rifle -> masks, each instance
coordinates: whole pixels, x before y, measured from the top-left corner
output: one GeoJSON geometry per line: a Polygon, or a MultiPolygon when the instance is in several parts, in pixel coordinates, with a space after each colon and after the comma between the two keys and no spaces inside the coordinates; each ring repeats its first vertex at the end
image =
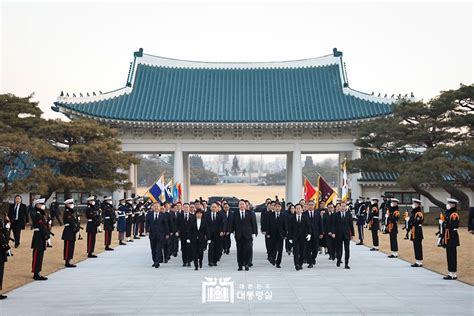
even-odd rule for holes
{"type": "Polygon", "coordinates": [[[409,220],[410,218],[408,214],[408,211],[405,211],[404,215],[405,225],[402,229],[402,230],[406,230],[405,238],[403,239],[408,240],[409,238],[409,220]]]}
{"type": "Polygon", "coordinates": [[[443,226],[445,219],[444,215],[440,211],[440,215],[437,219],[439,224],[438,225],[438,232],[435,233],[436,236],[438,236],[437,241],[437,246],[439,247],[443,247],[444,245],[444,230],[443,226]]]}

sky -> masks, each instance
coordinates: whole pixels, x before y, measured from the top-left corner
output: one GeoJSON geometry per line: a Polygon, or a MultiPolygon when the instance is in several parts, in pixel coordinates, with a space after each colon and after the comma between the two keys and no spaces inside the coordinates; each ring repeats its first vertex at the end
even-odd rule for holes
{"type": "Polygon", "coordinates": [[[308,58],[331,54],[334,46],[343,51],[350,87],[368,93],[404,94],[414,92],[415,96],[426,101],[443,90],[456,89],[460,83],[472,83],[473,73],[473,6],[471,2],[458,3],[448,2],[379,2],[261,1],[184,1],[174,0],[149,3],[115,2],[14,2],[2,1],[0,19],[0,93],[13,93],[24,97],[34,92],[34,100],[39,101],[44,117],[51,118],[64,117],[51,110],[51,106],[61,91],[72,93],[113,90],[124,86],[134,51],[141,47],[150,54],[181,59],[205,61],[276,61],[308,58]]]}

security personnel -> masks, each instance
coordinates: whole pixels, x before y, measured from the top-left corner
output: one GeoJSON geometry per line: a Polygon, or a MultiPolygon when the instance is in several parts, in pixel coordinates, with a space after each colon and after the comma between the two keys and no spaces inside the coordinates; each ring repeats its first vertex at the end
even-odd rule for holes
{"type": "Polygon", "coordinates": [[[4,224],[4,220],[0,218],[0,300],[6,299],[8,297],[5,295],[1,294],[2,292],[3,280],[4,274],[4,270],[5,262],[7,262],[7,259],[11,251],[10,248],[9,244],[10,238],[9,223],[4,224]]]}
{"type": "Polygon", "coordinates": [[[95,206],[96,202],[94,196],[90,196],[92,197],[87,198],[87,208],[85,213],[87,221],[86,229],[87,237],[87,250],[88,258],[98,258],[94,255],[97,231],[100,224],[100,219],[99,215],[95,206]]]}
{"type": "Polygon", "coordinates": [[[112,203],[112,197],[107,195],[104,199],[103,207],[102,211],[104,231],[105,234],[104,239],[105,250],[108,251],[113,251],[114,249],[110,247],[111,243],[112,236],[112,232],[114,228],[115,220],[115,212],[112,203]]]}
{"type": "Polygon", "coordinates": [[[390,237],[390,241],[391,255],[387,256],[390,258],[398,258],[398,242],[397,238],[398,232],[398,227],[397,223],[400,217],[400,212],[398,206],[399,200],[395,198],[391,198],[390,202],[390,206],[388,210],[387,217],[387,225],[386,230],[390,237]]]}
{"type": "Polygon", "coordinates": [[[443,246],[445,247],[446,251],[448,270],[448,275],[442,279],[449,280],[457,280],[457,248],[460,244],[458,232],[460,218],[457,209],[458,200],[452,198],[448,198],[446,207],[445,218],[443,225],[443,231],[444,235],[443,246]]]}
{"type": "Polygon", "coordinates": [[[359,241],[360,242],[355,245],[363,245],[364,237],[364,226],[366,225],[367,207],[364,201],[363,197],[359,197],[359,198],[355,206],[356,218],[356,222],[358,230],[359,241]]]}
{"type": "Polygon", "coordinates": [[[378,251],[379,249],[379,240],[378,236],[379,224],[379,215],[378,198],[371,198],[370,201],[371,201],[369,214],[367,220],[367,222],[369,226],[369,230],[371,230],[372,235],[373,247],[369,250],[372,251],[378,251]]]}
{"type": "Polygon", "coordinates": [[[414,251],[415,257],[416,262],[410,266],[412,267],[422,267],[423,253],[422,245],[423,235],[423,231],[422,226],[424,219],[424,217],[421,206],[421,200],[417,199],[412,199],[412,209],[408,225],[409,229],[409,234],[410,238],[413,242],[414,251]]]}
{"type": "Polygon", "coordinates": [[[64,202],[65,206],[65,210],[63,214],[63,219],[64,227],[62,236],[62,240],[64,241],[63,257],[65,261],[65,267],[70,268],[74,268],[77,266],[69,262],[73,259],[76,239],[76,235],[79,230],[79,223],[78,223],[74,213],[74,199],[69,199],[64,202]]]}
{"type": "Polygon", "coordinates": [[[33,201],[34,209],[32,213],[32,226],[33,234],[31,247],[33,250],[32,271],[34,275],[32,279],[40,281],[47,280],[47,277],[41,276],[40,273],[42,269],[43,257],[47,247],[46,242],[50,237],[50,233],[48,227],[45,211],[45,198],[40,198],[33,201]]]}

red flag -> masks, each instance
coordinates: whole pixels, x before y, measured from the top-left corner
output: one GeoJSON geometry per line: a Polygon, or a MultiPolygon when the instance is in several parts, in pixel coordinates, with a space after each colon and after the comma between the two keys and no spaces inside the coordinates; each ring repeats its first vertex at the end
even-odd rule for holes
{"type": "Polygon", "coordinates": [[[307,178],[305,176],[304,181],[304,198],[306,202],[310,201],[310,200],[314,199],[314,198],[316,194],[316,190],[307,178]]]}
{"type": "Polygon", "coordinates": [[[318,176],[318,184],[316,196],[316,201],[320,202],[321,201],[325,202],[327,204],[332,201],[336,198],[337,194],[327,182],[320,176],[318,176]]]}

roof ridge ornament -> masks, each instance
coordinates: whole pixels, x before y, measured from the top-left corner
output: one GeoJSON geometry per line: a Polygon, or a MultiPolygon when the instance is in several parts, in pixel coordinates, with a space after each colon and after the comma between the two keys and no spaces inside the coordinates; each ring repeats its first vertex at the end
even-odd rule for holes
{"type": "Polygon", "coordinates": [[[333,56],[336,57],[341,57],[343,56],[343,52],[342,51],[338,51],[338,49],[337,48],[333,48],[333,56]]]}

